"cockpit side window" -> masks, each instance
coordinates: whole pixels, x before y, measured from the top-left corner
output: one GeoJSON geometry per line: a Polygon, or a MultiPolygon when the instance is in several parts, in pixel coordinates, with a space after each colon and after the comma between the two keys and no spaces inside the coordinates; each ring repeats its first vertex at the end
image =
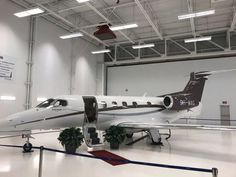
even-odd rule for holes
{"type": "Polygon", "coordinates": [[[54,107],[63,106],[64,107],[68,105],[67,101],[65,100],[56,100],[53,104],[54,107]]]}
{"type": "Polygon", "coordinates": [[[35,107],[40,108],[46,108],[52,104],[55,100],[51,98],[52,99],[49,99],[41,103],[37,106],[35,107]]]}

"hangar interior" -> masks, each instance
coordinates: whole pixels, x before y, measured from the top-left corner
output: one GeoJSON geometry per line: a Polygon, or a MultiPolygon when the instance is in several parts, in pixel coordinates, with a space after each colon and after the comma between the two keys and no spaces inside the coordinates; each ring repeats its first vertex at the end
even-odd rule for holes
{"type": "MultiPolygon", "coordinates": [[[[191,72],[225,70],[236,69],[236,34],[235,27],[236,19],[235,0],[94,0],[82,2],[75,0],[0,0],[0,61],[5,60],[11,67],[10,76],[5,77],[6,72],[0,67],[0,119],[12,114],[34,107],[45,99],[60,95],[97,95],[120,96],[147,96],[154,97],[183,90],[188,81],[191,72]],[[136,27],[117,30],[104,40],[94,34],[104,26],[132,25],[136,23],[136,27]],[[19,18],[13,14],[32,8],[40,8],[44,12],[29,17],[19,18]],[[178,19],[180,15],[187,14],[195,15],[206,10],[215,10],[214,14],[184,19],[178,19]],[[79,32],[82,36],[70,39],[60,39],[64,34],[75,34],[79,32]],[[185,39],[198,39],[206,37],[211,40],[198,41],[187,43],[185,39]],[[140,46],[152,44],[152,47],[134,49],[134,46],[140,46]],[[109,53],[95,54],[91,52],[105,50],[109,53]]],[[[236,177],[236,171],[234,167],[236,162],[236,136],[235,132],[187,130],[173,130],[173,137],[168,141],[164,141],[164,146],[152,146],[143,140],[132,146],[123,145],[115,153],[128,159],[167,164],[209,168],[217,167],[219,171],[219,176],[236,177]]],[[[146,167],[142,167],[130,164],[113,167],[102,161],[46,152],[45,154],[43,176],[108,176],[155,176],[211,176],[211,174],[146,167]],[[77,165],[75,169],[71,174],[71,167],[77,165]]],[[[236,82],[235,71],[209,76],[205,86],[202,101],[203,107],[200,116],[196,118],[182,118],[176,123],[236,126],[236,82]]],[[[39,155],[38,151],[28,154],[22,154],[20,149],[0,148],[0,176],[6,177],[25,176],[37,176],[39,155]]],[[[49,147],[62,150],[64,148],[57,142],[58,132],[49,134],[34,135],[33,145],[49,147]]],[[[22,145],[25,140],[18,137],[0,139],[0,144],[7,144],[22,145]]],[[[87,148],[84,143],[79,151],[87,154],[87,148]]],[[[109,149],[107,143],[104,148],[109,149]]],[[[138,134],[134,136],[140,137],[142,135],[138,134]]]]}

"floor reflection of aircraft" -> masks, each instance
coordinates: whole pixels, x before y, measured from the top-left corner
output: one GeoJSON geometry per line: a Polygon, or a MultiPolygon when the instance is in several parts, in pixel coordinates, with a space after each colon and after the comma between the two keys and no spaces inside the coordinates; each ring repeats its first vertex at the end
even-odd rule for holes
{"type": "MultiPolygon", "coordinates": [[[[219,130],[236,130],[236,127],[230,126],[220,126],[181,124],[172,123],[181,118],[189,118],[198,116],[201,111],[201,101],[205,82],[211,74],[222,72],[227,72],[226,71],[207,71],[192,73],[190,75],[190,79],[183,91],[164,95],[157,97],[133,97],[111,96],[84,96],[70,95],[51,98],[43,102],[36,107],[29,110],[14,114],[0,120],[0,134],[4,135],[15,134],[20,134],[27,138],[27,142],[24,146],[24,151],[31,151],[32,145],[29,141],[31,130],[38,129],[50,129],[63,128],[75,126],[82,126],[86,144],[89,146],[95,146],[99,144],[100,140],[97,133],[97,130],[104,130],[113,125],[117,125],[125,128],[128,137],[132,137],[133,133],[144,131],[148,133],[148,135],[152,142],[157,144],[161,143],[161,135],[159,132],[160,129],[173,129],[177,128],[184,129],[196,129],[219,130]]],[[[230,72],[235,70],[226,70],[230,72]]]]}

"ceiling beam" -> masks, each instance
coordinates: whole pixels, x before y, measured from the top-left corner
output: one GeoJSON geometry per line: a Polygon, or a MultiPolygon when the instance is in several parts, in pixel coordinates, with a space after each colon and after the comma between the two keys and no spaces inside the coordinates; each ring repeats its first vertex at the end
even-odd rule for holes
{"type": "MultiPolygon", "coordinates": [[[[211,40],[208,40],[210,41],[206,41],[217,47],[223,50],[224,52],[225,48],[224,47],[218,44],[211,40]]],[[[199,35],[200,37],[204,37],[205,36],[199,35]]]]}
{"type": "MultiPolygon", "coordinates": [[[[52,15],[66,23],[68,25],[75,29],[78,29],[78,27],[70,21],[66,19],[60,15],[44,6],[45,5],[42,5],[38,3],[35,4],[48,12],[52,15]]],[[[91,34],[90,34],[87,32],[83,30],[80,30],[80,31],[89,37],[95,40],[101,44],[103,44],[103,45],[108,47],[109,45],[104,42],[91,34]]]]}
{"type": "Polygon", "coordinates": [[[142,5],[139,0],[135,0],[136,5],[138,6],[141,12],[142,12],[146,19],[149,23],[157,35],[157,37],[158,35],[160,39],[163,39],[162,35],[158,28],[159,27],[155,25],[151,18],[148,14],[147,12],[142,5]]]}
{"type": "Polygon", "coordinates": [[[167,39],[172,42],[178,46],[186,51],[191,54],[192,52],[188,49],[182,45],[172,39],[167,39]]]}
{"type": "MultiPolygon", "coordinates": [[[[85,4],[89,7],[102,18],[107,22],[111,24],[112,26],[113,23],[106,17],[95,7],[89,2],[88,2],[85,4]]],[[[132,43],[135,43],[131,38],[127,36],[124,32],[120,31],[118,32],[122,35],[128,40],[132,43]]]]}
{"type": "Polygon", "coordinates": [[[225,57],[227,56],[228,57],[236,56],[236,51],[222,51],[220,52],[216,52],[204,53],[194,54],[194,53],[182,55],[174,56],[168,56],[154,57],[145,59],[137,60],[125,60],[123,61],[119,60],[115,62],[105,62],[105,65],[108,66],[116,66],[129,65],[142,64],[168,62],[175,61],[173,62],[182,61],[189,61],[199,59],[197,60],[211,59],[215,59],[225,57]]]}
{"type": "Polygon", "coordinates": [[[136,57],[137,56],[135,56],[130,52],[128,50],[121,46],[116,46],[120,48],[131,56],[133,57],[134,60],[136,57]]]}
{"type": "Polygon", "coordinates": [[[234,11],[233,17],[230,27],[230,31],[233,31],[235,27],[236,21],[236,11],[234,11]]]}
{"type": "MultiPolygon", "coordinates": [[[[204,30],[198,31],[197,35],[205,34],[206,36],[206,33],[222,32],[226,32],[228,29],[228,27],[226,27],[224,28],[215,29],[209,30],[204,30]]],[[[190,37],[188,36],[192,35],[192,32],[187,32],[189,33],[184,33],[178,34],[180,33],[176,34],[163,36],[164,38],[168,38],[183,37],[187,37],[185,36],[190,37]]],[[[156,40],[160,39],[158,38],[160,37],[152,36],[150,37],[148,37],[140,39],[140,41],[156,40]]],[[[113,43],[109,43],[110,45],[114,45],[127,44],[127,42],[125,41],[120,41],[113,43]]]]}
{"type": "MultiPolygon", "coordinates": [[[[190,18],[190,23],[193,36],[196,37],[196,30],[195,25],[194,18],[190,18]]],[[[188,8],[189,13],[192,13],[193,11],[193,5],[192,0],[187,0],[188,8]]]]}

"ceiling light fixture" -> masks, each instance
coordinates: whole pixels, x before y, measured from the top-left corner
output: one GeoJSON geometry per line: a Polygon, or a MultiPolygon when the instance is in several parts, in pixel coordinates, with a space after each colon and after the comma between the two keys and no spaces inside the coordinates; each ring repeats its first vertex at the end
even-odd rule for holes
{"type": "Polygon", "coordinates": [[[91,0],[77,0],[78,3],[82,3],[90,1],[91,0]]]}
{"type": "Polygon", "coordinates": [[[110,29],[113,31],[115,31],[127,29],[134,28],[138,27],[138,25],[134,23],[134,24],[119,25],[115,26],[111,26],[110,29]]]}
{"type": "Polygon", "coordinates": [[[215,14],[215,10],[207,10],[209,11],[204,11],[193,13],[191,13],[183,15],[179,15],[178,18],[180,20],[192,18],[198,17],[211,15],[215,14]]]}
{"type": "Polygon", "coordinates": [[[47,98],[45,97],[38,97],[37,100],[38,102],[42,102],[47,100],[47,98]]]}
{"type": "Polygon", "coordinates": [[[90,52],[93,54],[97,54],[108,53],[112,51],[108,49],[107,49],[105,50],[94,51],[90,52]]]}
{"type": "Polygon", "coordinates": [[[150,44],[137,45],[133,45],[132,48],[135,49],[148,48],[154,47],[156,45],[154,43],[150,43],[150,44]]]}
{"type": "Polygon", "coordinates": [[[67,34],[59,37],[62,39],[67,39],[79,37],[83,36],[83,34],[78,32],[79,33],[75,33],[67,34]]]}
{"type": "Polygon", "coordinates": [[[39,14],[46,12],[45,11],[39,8],[33,8],[35,9],[31,9],[24,11],[16,13],[14,15],[20,18],[29,16],[39,14]]]}
{"type": "Polygon", "coordinates": [[[210,36],[205,36],[207,37],[203,37],[195,38],[185,39],[185,43],[197,42],[204,41],[208,41],[212,39],[212,37],[210,36]]]}
{"type": "Polygon", "coordinates": [[[12,96],[0,96],[0,100],[11,101],[15,101],[16,99],[16,97],[12,96]]]}

